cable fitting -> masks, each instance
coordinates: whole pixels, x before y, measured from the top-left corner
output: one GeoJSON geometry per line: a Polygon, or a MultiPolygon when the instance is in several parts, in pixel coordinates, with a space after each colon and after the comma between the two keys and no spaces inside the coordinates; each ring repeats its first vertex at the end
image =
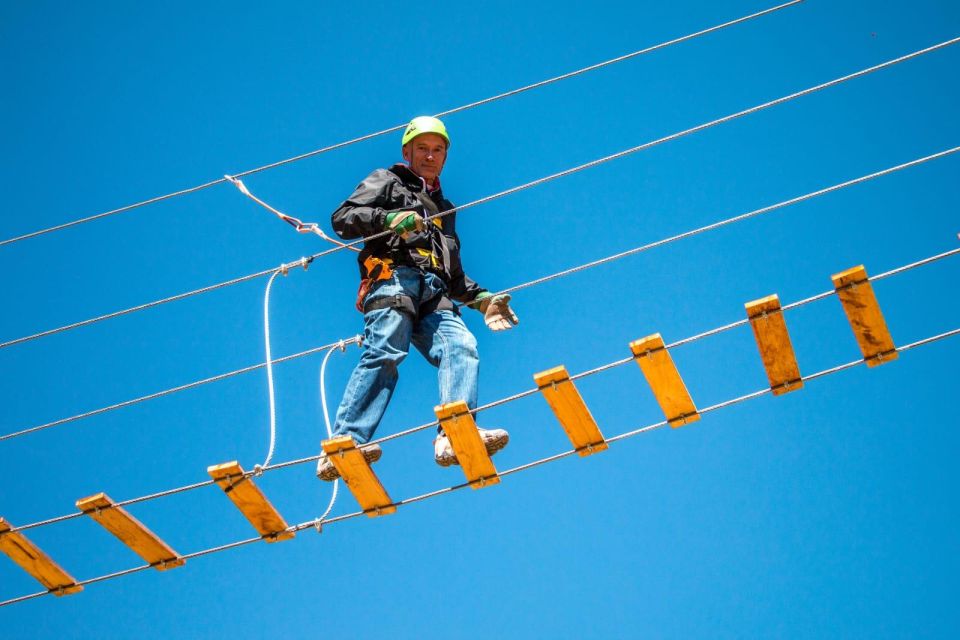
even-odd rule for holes
{"type": "Polygon", "coordinates": [[[322,534],[323,532],[323,523],[321,519],[317,519],[314,523],[313,525],[315,529],[318,534],[322,534]]]}
{"type": "Polygon", "coordinates": [[[259,464],[255,464],[252,470],[252,475],[256,477],[261,477],[264,472],[264,467],[259,464]]]}

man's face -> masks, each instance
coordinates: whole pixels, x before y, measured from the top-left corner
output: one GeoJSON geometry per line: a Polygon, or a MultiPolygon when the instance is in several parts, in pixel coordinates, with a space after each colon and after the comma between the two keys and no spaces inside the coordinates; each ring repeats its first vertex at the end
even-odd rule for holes
{"type": "Polygon", "coordinates": [[[446,141],[440,135],[432,133],[426,133],[416,137],[402,148],[404,158],[415,173],[425,179],[428,183],[432,183],[441,173],[446,158],[447,148],[446,141]]]}

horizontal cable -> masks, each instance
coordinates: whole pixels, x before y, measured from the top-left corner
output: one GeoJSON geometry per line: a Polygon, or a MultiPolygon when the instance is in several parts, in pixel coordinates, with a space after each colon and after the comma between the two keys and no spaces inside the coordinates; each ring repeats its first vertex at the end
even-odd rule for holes
{"type": "Polygon", "coordinates": [[[771,205],[713,223],[587,263],[505,289],[499,293],[511,293],[517,291],[599,266],[661,246],[729,225],[818,197],[829,193],[862,183],[908,168],[950,155],[960,151],[960,146],[952,148],[837,184],[771,205]]]}
{"type": "MultiPolygon", "coordinates": [[[[960,247],[919,260],[873,276],[868,276],[868,281],[877,281],[960,254],[960,247]]],[[[750,320],[742,319],[665,345],[664,349],[673,349],[747,324],[750,320]]],[[[213,480],[208,480],[120,502],[116,506],[125,506],[189,491],[214,484],[213,480]]],[[[473,415],[538,393],[540,389],[536,387],[487,403],[469,411],[473,415]]],[[[571,376],[571,381],[576,381],[627,364],[635,359],[631,356],[607,363],[571,376]]],[[[430,422],[370,441],[368,444],[380,444],[407,436],[439,425],[439,421],[435,420],[430,422]]],[[[11,527],[10,532],[27,530],[80,517],[85,514],[79,512],[76,512],[17,527],[11,527]]],[[[260,473],[277,470],[317,461],[321,454],[314,455],[260,467],[260,473]]],[[[815,302],[835,294],[835,290],[830,290],[781,306],[784,312],[815,302]]],[[[254,476],[255,472],[251,470],[244,473],[246,477],[254,476]]]]}
{"type": "MultiPolygon", "coordinates": [[[[183,391],[227,379],[245,373],[265,368],[267,362],[263,362],[170,388],[75,415],[0,436],[0,441],[11,439],[57,426],[159,398],[183,391]]],[[[339,346],[342,341],[338,341],[333,343],[317,347],[271,360],[272,365],[303,357],[339,346]]],[[[342,340],[344,346],[357,342],[357,338],[342,340]]]]}
{"type": "MultiPolygon", "coordinates": [[[[572,456],[578,452],[572,449],[499,472],[498,477],[505,477],[572,456]]],[[[365,515],[365,511],[357,511],[321,521],[313,520],[289,527],[286,531],[297,532],[312,528],[322,531],[322,527],[352,519],[365,515]]],[[[768,387],[712,405],[699,410],[701,415],[710,413],[770,394],[772,390],[768,387]]],[[[387,505],[397,508],[456,491],[470,486],[469,481],[402,500],[387,505]]],[[[262,537],[254,537],[188,554],[182,557],[189,559],[212,554],[261,541],[262,537]]],[[[933,343],[960,334],[960,327],[896,348],[898,353],[933,343]]],[[[853,361],[808,375],[801,378],[801,382],[807,382],[859,366],[865,363],[864,358],[853,361]]],[[[666,426],[668,421],[662,421],[608,438],[606,442],[611,444],[666,426]]],[[[84,586],[151,568],[149,564],[95,578],[82,581],[76,584],[84,586]]],[[[55,591],[43,591],[0,602],[0,607],[51,594],[55,591]]]]}
{"type": "MultiPolygon", "coordinates": [[[[664,245],[802,202],[953,154],[960,151],[960,145],[830,186],[701,227],[564,270],[504,289],[499,293],[509,293],[528,288],[599,266],[664,245]]],[[[13,438],[96,415],[227,378],[264,367],[265,362],[137,398],[0,436],[0,441],[13,438]]],[[[329,348],[331,344],[277,359],[274,363],[301,357],[329,348]]]]}
{"type": "MultiPolygon", "coordinates": [[[[489,202],[629,155],[703,130],[798,98],[845,82],[960,42],[958,37],[877,65],[729,115],[590,162],[573,167],[527,183],[493,194],[454,208],[426,217],[425,220],[431,220],[489,202]]],[[[101,321],[188,297],[262,276],[272,273],[276,269],[268,269],[250,275],[139,306],[1,343],[0,349],[101,321]]],[[[378,238],[385,237],[395,232],[387,230],[311,255],[309,262],[378,238]]]]}
{"type": "Polygon", "coordinates": [[[227,287],[261,277],[276,272],[278,268],[271,268],[254,273],[172,296],[95,317],[56,328],[0,343],[0,349],[67,331],[158,306],[227,287]]]}
{"type": "MultiPolygon", "coordinates": [[[[564,177],[616,160],[646,149],[749,115],[843,83],[955,44],[960,41],[960,36],[835,79],[743,110],[595,160],[508,189],[424,218],[427,221],[442,217],[513,194],[564,177]]],[[[386,237],[394,232],[388,230],[347,243],[347,246],[337,247],[311,255],[314,260],[370,240],[386,237]]]]}
{"type": "MultiPolygon", "coordinates": [[[[792,1],[748,15],[618,57],[477,101],[438,113],[438,118],[470,109],[571,78],[646,54],[672,45],[680,43],[799,4],[803,0],[792,1]]],[[[104,212],[0,241],[0,246],[9,244],[76,226],[110,216],[181,196],[193,193],[227,182],[228,178],[223,177],[199,185],[152,198],[104,212]]],[[[240,178],[295,162],[401,130],[405,128],[405,123],[288,158],[231,175],[234,178],[240,178]]]]}

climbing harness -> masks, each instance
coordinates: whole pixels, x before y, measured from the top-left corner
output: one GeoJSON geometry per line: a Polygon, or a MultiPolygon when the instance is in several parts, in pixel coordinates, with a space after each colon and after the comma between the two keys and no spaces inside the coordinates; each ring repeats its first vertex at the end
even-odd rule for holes
{"type": "Polygon", "coordinates": [[[373,285],[378,281],[390,279],[393,275],[392,260],[388,258],[383,259],[372,256],[368,256],[363,264],[367,277],[362,279],[359,286],[355,306],[360,313],[365,313],[364,305],[364,301],[373,285]]]}

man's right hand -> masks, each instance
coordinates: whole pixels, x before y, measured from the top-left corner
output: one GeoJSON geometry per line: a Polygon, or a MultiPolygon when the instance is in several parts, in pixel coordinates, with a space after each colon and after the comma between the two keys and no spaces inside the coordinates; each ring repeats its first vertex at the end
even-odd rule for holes
{"type": "Polygon", "coordinates": [[[419,232],[424,230],[425,226],[423,217],[418,213],[414,211],[401,211],[388,213],[385,220],[386,229],[392,231],[405,240],[412,232],[419,232]]]}

